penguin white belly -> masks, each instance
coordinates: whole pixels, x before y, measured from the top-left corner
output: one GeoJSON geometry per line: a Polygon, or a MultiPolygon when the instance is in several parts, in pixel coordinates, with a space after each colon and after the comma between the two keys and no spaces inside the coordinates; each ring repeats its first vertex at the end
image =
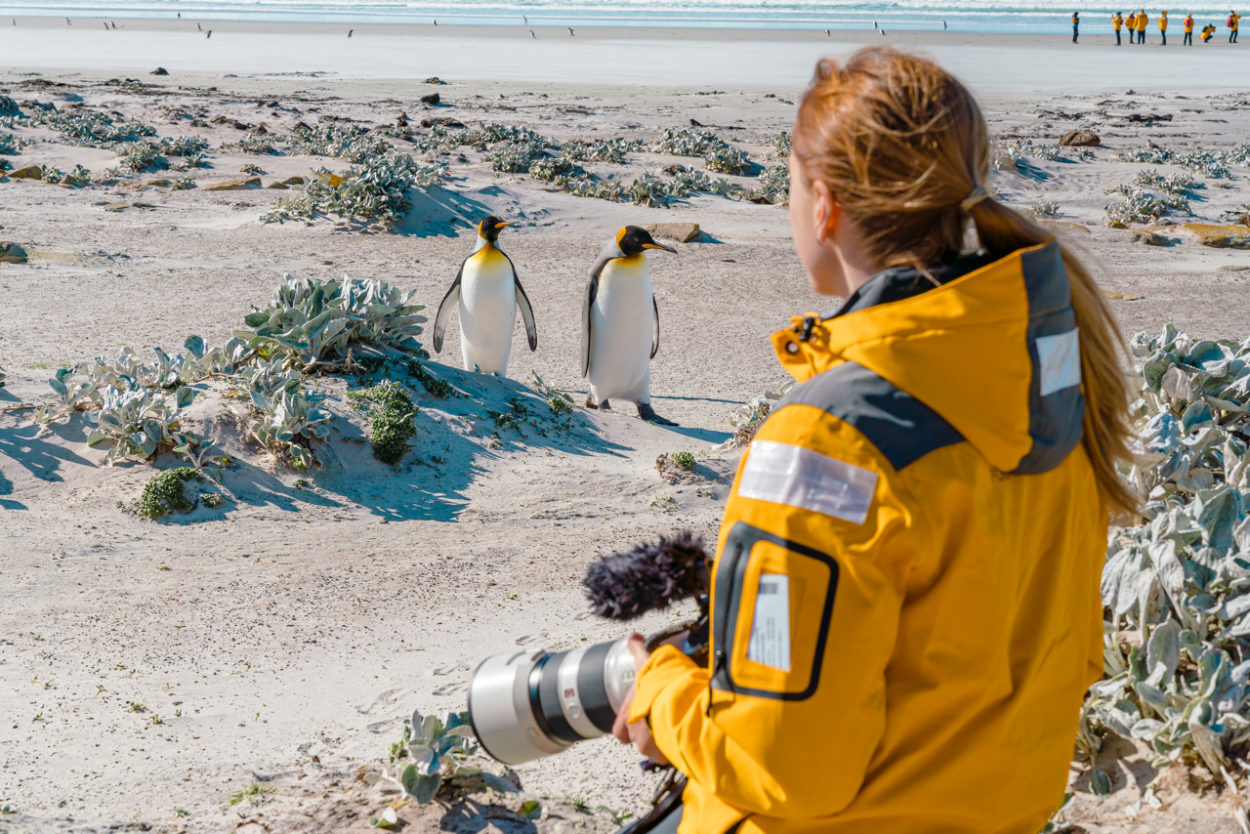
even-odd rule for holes
{"type": "Polygon", "coordinates": [[[590,312],[592,337],[588,377],[592,396],[597,404],[617,397],[637,403],[649,403],[649,367],[654,325],[654,313],[651,281],[643,256],[637,256],[638,264],[631,264],[632,259],[619,259],[606,265],[599,276],[596,297],[590,312]]]}
{"type": "Polygon", "coordinates": [[[465,369],[472,371],[476,367],[483,372],[505,376],[512,346],[512,336],[516,315],[515,287],[511,265],[507,258],[492,247],[481,250],[466,262],[462,273],[459,307],[459,320],[462,356],[465,369]]]}

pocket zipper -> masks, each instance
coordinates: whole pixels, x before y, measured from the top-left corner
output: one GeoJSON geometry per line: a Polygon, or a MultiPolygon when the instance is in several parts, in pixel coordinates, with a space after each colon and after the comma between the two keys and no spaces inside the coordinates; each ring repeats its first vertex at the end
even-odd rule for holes
{"type": "MultiPolygon", "coordinates": [[[[733,683],[729,668],[729,659],[725,649],[728,629],[727,620],[734,596],[735,575],[738,562],[741,557],[742,545],[738,544],[724,567],[729,573],[726,598],[723,602],[725,609],[718,623],[716,607],[712,610],[713,624],[713,635],[716,646],[711,673],[708,682],[708,700],[704,716],[710,716],[713,704],[713,682],[717,674],[723,670],[729,691],[734,692],[733,683]]],[[[720,566],[717,570],[719,578],[720,566]]]]}

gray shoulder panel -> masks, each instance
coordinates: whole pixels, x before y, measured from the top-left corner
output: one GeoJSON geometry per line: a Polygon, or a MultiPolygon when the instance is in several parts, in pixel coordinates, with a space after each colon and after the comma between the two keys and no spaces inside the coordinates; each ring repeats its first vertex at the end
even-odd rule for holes
{"type": "Polygon", "coordinates": [[[887,458],[896,471],[904,468],[932,451],[962,442],[964,438],[947,421],[926,405],[867,368],[852,362],[847,362],[815,377],[787,393],[777,405],[776,410],[792,405],[802,404],[819,408],[856,428],[887,458]]]}
{"type": "Polygon", "coordinates": [[[1022,267],[1029,305],[1027,340],[1032,369],[1029,397],[1031,449],[1014,469],[1014,474],[1037,474],[1055,469],[1082,440],[1085,403],[1078,376],[1074,384],[1043,394],[1041,384],[1044,363],[1039,351],[1038,340],[1069,333],[1076,328],[1075,315],[1071,305],[1069,280],[1059,247],[1053,243],[1023,255],[1022,267]]]}

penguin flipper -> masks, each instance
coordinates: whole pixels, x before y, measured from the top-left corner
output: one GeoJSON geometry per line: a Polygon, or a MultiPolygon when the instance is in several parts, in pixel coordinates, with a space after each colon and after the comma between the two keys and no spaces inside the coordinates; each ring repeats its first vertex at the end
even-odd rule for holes
{"type": "Polygon", "coordinates": [[[463,262],[451,286],[440,303],[435,319],[433,334],[433,345],[436,353],[441,353],[446,329],[452,309],[457,307],[460,297],[463,268],[463,262]]]}
{"type": "Polygon", "coordinates": [[[592,340],[592,308],[597,295],[599,273],[602,267],[598,264],[596,269],[592,271],[587,284],[587,289],[583,304],[582,329],[581,374],[584,379],[588,374],[592,340]]]}
{"type": "Polygon", "coordinates": [[[650,356],[651,360],[656,356],[659,347],[660,333],[660,325],[658,311],[658,306],[653,293],[653,304],[654,320],[653,341],[650,356]]]}
{"type": "Polygon", "coordinates": [[[538,337],[535,320],[531,304],[520,282],[514,266],[512,267],[516,302],[521,314],[525,327],[529,347],[532,352],[536,350],[538,337]]]}

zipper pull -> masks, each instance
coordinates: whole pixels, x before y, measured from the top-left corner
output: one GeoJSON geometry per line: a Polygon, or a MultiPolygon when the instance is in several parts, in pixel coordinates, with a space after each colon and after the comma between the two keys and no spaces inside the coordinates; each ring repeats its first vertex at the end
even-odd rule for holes
{"type": "Polygon", "coordinates": [[[816,318],[811,316],[803,317],[799,340],[804,343],[810,341],[814,325],[816,322],[816,318]]]}
{"type": "Polygon", "coordinates": [[[712,682],[716,675],[724,668],[726,661],[726,657],[723,649],[717,649],[715,653],[711,676],[709,678],[707,690],[708,700],[705,710],[705,716],[710,718],[713,702],[713,689],[712,682]]]}

